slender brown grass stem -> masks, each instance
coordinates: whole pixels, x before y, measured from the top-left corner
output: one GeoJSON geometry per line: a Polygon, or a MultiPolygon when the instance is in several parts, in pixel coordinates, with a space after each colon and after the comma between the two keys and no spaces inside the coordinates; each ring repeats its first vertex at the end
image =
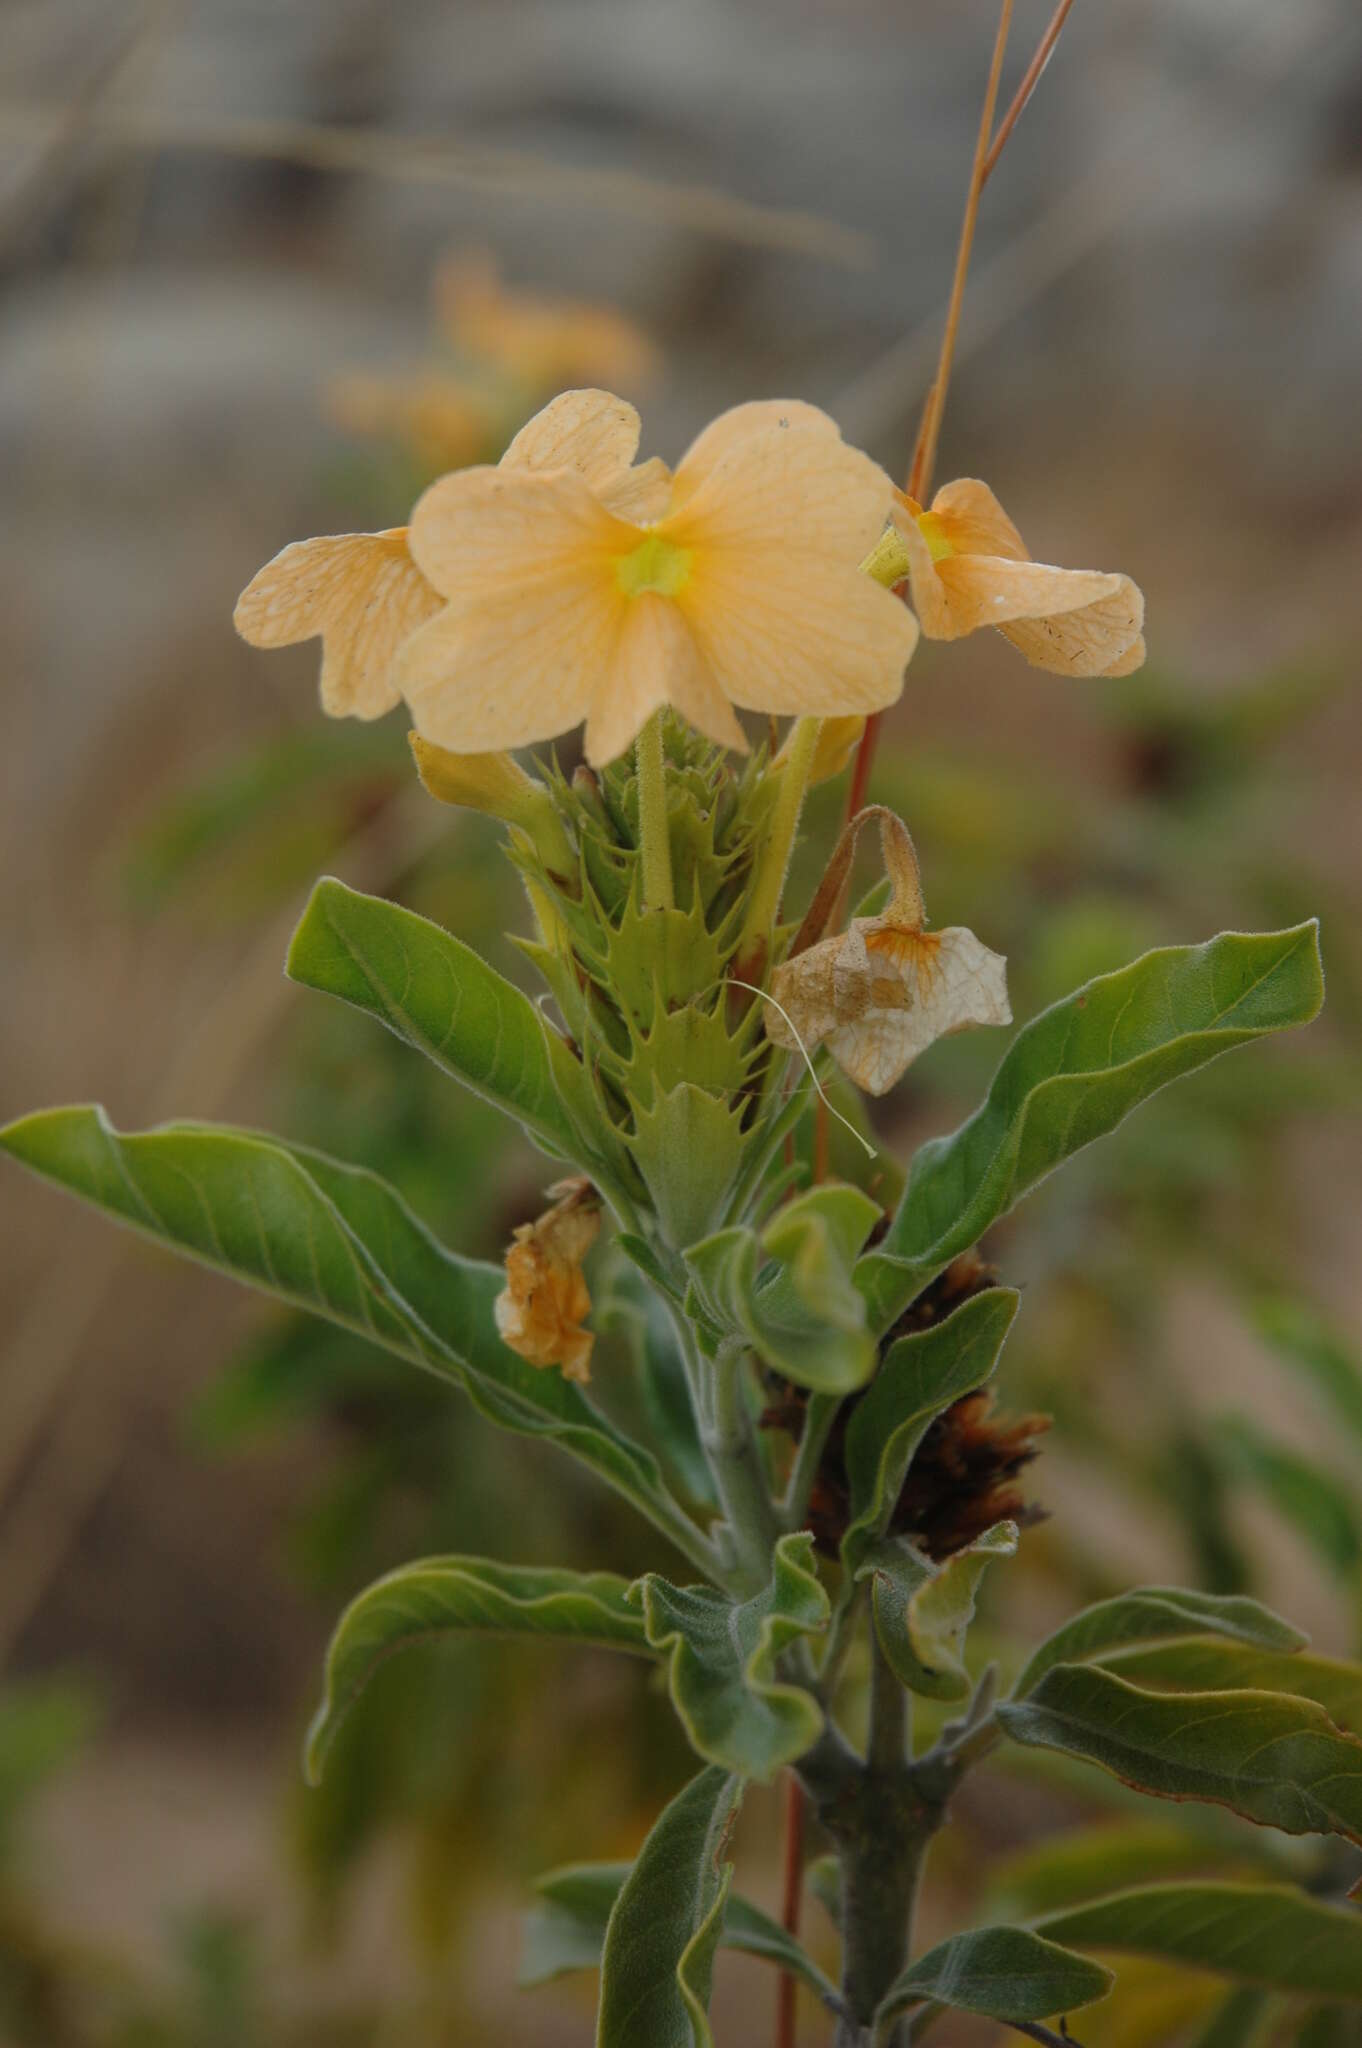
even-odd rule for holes
{"type": "Polygon", "coordinates": [[[1073,0],[1060,0],[1054,13],[1021,80],[1010,104],[997,127],[984,162],[981,182],[985,185],[992,174],[1016,124],[1040,81],[1073,5],[1073,0]]]}
{"type": "Polygon", "coordinates": [[[930,488],[940,428],[951,372],[980,199],[985,179],[1000,77],[1011,22],[1012,0],[1002,0],[978,131],[936,375],[926,401],[908,482],[908,494],[921,502],[930,488]]]}
{"type": "MultiPolygon", "coordinates": [[[[783,1873],[781,1925],[792,1938],[797,1938],[799,1931],[803,1878],[806,1808],[806,1795],[795,1772],[787,1772],[784,1787],[783,1812],[783,1873]]],[[[797,1981],[790,1973],[782,1973],[778,1981],[774,2048],[795,2048],[797,1981]]]]}
{"type": "MultiPolygon", "coordinates": [[[[908,479],[908,495],[923,503],[931,484],[970,261],[981,193],[986,179],[999,82],[1011,23],[1012,0],[1002,0],[976,141],[957,250],[955,267],[935,375],[924,405],[908,479]]],[[[846,816],[853,816],[865,803],[882,717],[878,712],[868,718],[854,762],[846,816]]],[[[1004,118],[1014,123],[1025,103],[1024,99],[1004,118]]],[[[1040,52],[1036,79],[1045,64],[1040,52]]]]}

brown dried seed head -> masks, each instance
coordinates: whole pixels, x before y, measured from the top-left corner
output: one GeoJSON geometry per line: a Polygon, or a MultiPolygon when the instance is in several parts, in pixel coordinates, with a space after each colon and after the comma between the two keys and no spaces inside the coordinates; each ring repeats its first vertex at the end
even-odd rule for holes
{"type": "Polygon", "coordinates": [[[576,1179],[557,1183],[549,1192],[560,1199],[534,1222],[517,1227],[505,1261],[507,1286],[494,1305],[497,1328],[503,1343],[538,1368],[559,1367],[567,1378],[583,1385],[589,1381],[594,1334],[582,1326],[592,1305],[581,1263],[599,1231],[600,1203],[588,1180],[576,1179]]]}

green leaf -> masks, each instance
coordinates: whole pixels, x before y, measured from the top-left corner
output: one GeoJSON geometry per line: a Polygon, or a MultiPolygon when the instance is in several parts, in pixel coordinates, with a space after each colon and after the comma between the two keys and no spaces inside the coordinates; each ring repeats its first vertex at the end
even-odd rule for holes
{"type": "Polygon", "coordinates": [[[718,1329],[738,1335],[754,1348],[768,1369],[816,1392],[840,1396],[862,1385],[874,1368],[877,1347],[866,1326],[865,1305],[850,1278],[854,1259],[880,1212],[871,1199],[851,1186],[830,1185],[814,1189],[783,1206],[760,1235],[742,1226],[729,1227],[693,1245],[685,1255],[705,1313],[718,1329]]]}
{"type": "Polygon", "coordinates": [[[774,1547],[772,1580],[760,1593],[740,1604],[708,1586],[677,1588],[655,1573],[645,1576],[630,1593],[641,1606],[650,1648],[667,1655],[672,1698],[694,1749],[703,1757],[742,1776],[769,1779],[777,1769],[804,1754],[817,1740],[824,1726],[822,1710],[809,1692],[776,1676],[777,1659],[793,1642],[826,1629],[830,1603],[813,1569],[813,1537],[804,1530],[782,1537],[774,1547]]]}
{"type": "Polygon", "coordinates": [[[1362,1365],[1353,1349],[1309,1304],[1286,1297],[1270,1297],[1257,1302],[1254,1320],[1259,1334],[1285,1362],[1302,1371],[1362,1449],[1362,1365]]]}
{"type": "Polygon", "coordinates": [[[1044,1934],[1082,1948],[1135,1952],[1211,1971],[1264,1989],[1362,2003],[1362,1914],[1317,1900],[1289,1887],[1206,1882],[1134,1888],[1037,1922],[1044,1934]]]}
{"type": "Polygon", "coordinates": [[[1362,1558],[1362,1531],[1353,1491],[1316,1461],[1284,1445],[1246,1416],[1231,1415],[1218,1418],[1214,1432],[1216,1450],[1231,1474],[1259,1488],[1279,1514],[1309,1543],[1317,1555],[1335,1574],[1350,1580],[1362,1558]]]}
{"type": "Polygon", "coordinates": [[[1209,1842],[1203,1834],[1189,1830],[1180,1819],[1123,1819],[1065,1830],[1019,1850],[991,1867],[987,1891],[988,1911],[1020,1919],[1080,1903],[1112,1888],[1227,1870],[1227,1858],[1236,1857],[1250,1868],[1256,1860],[1234,1845],[1209,1842]]]}
{"type": "Polygon", "coordinates": [[[996,1557],[1015,1555],[1019,1534],[1016,1523],[1001,1521],[937,1569],[903,1544],[878,1545],[860,1569],[860,1576],[871,1575],[874,1620],[879,1641],[889,1663],[905,1687],[924,1696],[953,1701],[967,1697],[971,1683],[962,1655],[967,1631],[974,1617],[978,1586],[989,1563],[996,1557]]]}
{"type": "Polygon", "coordinates": [[[1356,2022],[1344,2008],[1336,2006],[1321,2006],[1315,2008],[1304,2017],[1298,2032],[1294,2035],[1292,2048],[1357,2048],[1356,2022]]]}
{"type": "Polygon", "coordinates": [[[367,1588],[345,1610],[327,1651],[323,1700],[308,1732],[306,1756],[309,1780],[318,1783],[324,1759],[340,1723],[380,1662],[402,1647],[457,1632],[551,1637],[560,1641],[649,1654],[642,1617],[628,1598],[628,1582],[610,1573],[578,1573],[567,1569],[511,1566],[470,1556],[433,1557],[396,1569],[367,1588]]]}
{"type": "Polygon", "coordinates": [[[733,1865],[724,1861],[725,1843],[741,1797],[741,1780],[711,1765],[678,1794],[657,1821],[618,1895],[610,1915],[604,1943],[596,2048],[714,2048],[707,2016],[714,1955],[722,1929],[733,1865]]]}
{"type": "Polygon", "coordinates": [[[1248,1818],[1287,1833],[1336,1833],[1362,1841],[1362,1742],[1339,1731],[1315,1703],[1268,1692],[1159,1693],[1141,1690],[1101,1667],[1060,1664],[1048,1671],[1024,1701],[1005,1703],[997,1709],[999,1723],[1014,1741],[1046,1747],[1093,1762],[1137,1789],[1171,1799],[1200,1799],[1224,1805],[1248,1818]]]}
{"type": "Polygon", "coordinates": [[[653,1202],[666,1242],[679,1250],[707,1233],[723,1209],[742,1161],[747,1139],[741,1124],[741,1108],[689,1082],[682,1082],[647,1107],[634,1105],[635,1130],[626,1140],[653,1202]]]}
{"type": "Polygon", "coordinates": [[[536,1370],[501,1343],[494,1329],[493,1302],[505,1283],[500,1269],[446,1252],[381,1178],[310,1150],[220,1126],[173,1123],[144,1134],[120,1135],[97,1107],[77,1107],[36,1113],[0,1130],[0,1148],[135,1229],[213,1268],[368,1338],[462,1388],[482,1415],[514,1431],[550,1439],[588,1465],[684,1547],[695,1532],[666,1492],[652,1454],[633,1443],[557,1372],[536,1370]]]}
{"type": "Polygon", "coordinates": [[[1176,1587],[1144,1586],[1088,1607],[1065,1623],[1036,1650],[1014,1685],[1011,1698],[1023,1699],[1053,1665],[1092,1661],[1127,1645],[1213,1635],[1274,1652],[1293,1652],[1309,1640],[1289,1623],[1250,1597],[1207,1594],[1176,1587]]]}
{"type": "MultiPolygon", "coordinates": [[[[535,1882],[543,1903],[524,1917],[522,1959],[517,1981],[525,1989],[561,1975],[599,1966],[610,1911],[632,1868],[627,1862],[572,1865],[549,1873],[535,1882]]],[[[738,1894],[729,1893],[720,1946],[763,1959],[803,1980],[825,2003],[837,1999],[836,1988],[799,1943],[763,1911],[738,1894]]]]}
{"type": "Polygon", "coordinates": [[[979,1110],[955,1133],[920,1147],[888,1235],[858,1264],[857,1277],[876,1328],[885,1329],[916,1294],[1041,1180],[1086,1144],[1114,1129],[1137,1103],[1231,1047],[1315,1017],[1324,997],[1316,925],[1266,935],[1223,934],[1202,946],[1153,951],[1120,972],[1100,977],[1041,1014],[1015,1037],[979,1110]]]}
{"type": "Polygon", "coordinates": [[[904,1337],[890,1347],[864,1395],[855,1406],[846,1429],[845,1452],[853,1516],[842,1546],[843,1563],[854,1578],[870,1549],[885,1532],[914,1454],[934,1416],[990,1379],[1020,1299],[1014,1290],[993,1288],[972,1297],[943,1322],[904,1337]]]}
{"type": "Polygon", "coordinates": [[[1120,1676],[1140,1685],[1165,1685],[1193,1691],[1249,1689],[1286,1694],[1316,1701],[1340,1729],[1362,1735],[1362,1665],[1306,1653],[1281,1654],[1230,1641],[1200,1639],[1115,1653],[1103,1661],[1120,1676]]]}
{"type": "Polygon", "coordinates": [[[286,966],[289,978],[367,1011],[444,1070],[515,1119],[550,1156],[572,1160],[598,1176],[605,1165],[598,1136],[604,1124],[583,1069],[534,1003],[469,947],[416,913],[328,878],[317,883],[290,945],[286,966]]]}
{"type": "Polygon", "coordinates": [[[876,2028],[881,2031],[914,2005],[929,2003],[1004,2021],[1038,2021],[1082,2007],[1106,1996],[1114,1980],[1111,1972],[1028,1930],[995,1925],[956,1935],[934,1947],[900,1974],[876,2012],[876,2028]]]}

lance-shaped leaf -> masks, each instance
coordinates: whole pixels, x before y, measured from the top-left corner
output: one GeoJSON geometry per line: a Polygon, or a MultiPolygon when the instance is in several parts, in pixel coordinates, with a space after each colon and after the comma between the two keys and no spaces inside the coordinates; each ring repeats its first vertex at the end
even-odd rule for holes
{"type": "MultiPolygon", "coordinates": [[[[526,1989],[565,1974],[599,1966],[609,1915],[632,1867],[626,1863],[575,1864],[546,1874],[535,1882],[541,1902],[524,1917],[519,1985],[526,1989]]],[[[826,2004],[837,2000],[836,1988],[794,1938],[764,1912],[739,1894],[729,1893],[719,1945],[768,1961],[803,1980],[826,2004]]]]}
{"type": "Polygon", "coordinates": [[[1012,1698],[1024,1698],[1052,1666],[1093,1661],[1127,1646],[1195,1637],[1217,1637],[1276,1653],[1298,1651],[1308,1639],[1290,1623],[1247,1596],[1219,1596],[1176,1587],[1145,1586],[1094,1604],[1070,1618],[1036,1650],[1012,1688],[1012,1698]]]}
{"type": "Polygon", "coordinates": [[[306,1756],[309,1778],[315,1783],[339,1725],[379,1663],[402,1647],[460,1632],[549,1637],[563,1642],[650,1654],[640,1613],[628,1599],[628,1582],[610,1573],[580,1573],[565,1569],[512,1566],[473,1557],[447,1556],[426,1559],[394,1570],[367,1588],[345,1610],[327,1651],[323,1699],[308,1734],[306,1756]]]}
{"type": "Polygon", "coordinates": [[[292,1305],[319,1314],[462,1387],[481,1414],[509,1429],[550,1439],[585,1462],[683,1546],[695,1532],[666,1492],[652,1454],[632,1442],[556,1372],[538,1371],[507,1349],[496,1335],[492,1304],[505,1283],[501,1269],[447,1253],[382,1178],[314,1152],[225,1127],[174,1123],[143,1134],[119,1135],[98,1107],[80,1107],[36,1113],[0,1130],[0,1146],[31,1168],[153,1239],[292,1305]]]}
{"type": "Polygon", "coordinates": [[[953,1701],[967,1697],[971,1682],[962,1658],[965,1639],[974,1615],[978,1586],[991,1560],[1016,1554],[1019,1532],[1015,1522],[1000,1522],[938,1568],[912,1554],[907,1543],[884,1543],[870,1552],[858,1575],[871,1577],[874,1622],[883,1653],[904,1686],[924,1696],[953,1701]]]}
{"type": "Polygon", "coordinates": [[[1131,1889],[1043,1919],[1036,1924],[1048,1937],[1086,1949],[1131,1952],[1166,1959],[1275,1991],[1362,2003],[1362,1913],[1328,1904],[1285,1886],[1205,1882],[1164,1884],[1131,1889]]]}
{"type": "Polygon", "coordinates": [[[810,1692],[776,1675],[777,1659],[793,1642],[826,1629],[830,1603],[813,1569],[813,1537],[804,1530],[782,1537],[774,1548],[772,1581],[759,1593],[741,1604],[708,1586],[675,1587],[655,1573],[645,1576],[631,1592],[642,1608],[649,1646],[668,1655],[669,1682],[676,1709],[698,1754],[745,1777],[765,1779],[806,1752],[823,1732],[823,1712],[810,1692]]]}
{"type": "Polygon", "coordinates": [[[721,1933],[733,1866],[723,1859],[726,1839],[741,1797],[741,1780],[712,1765],[692,1780],[664,1811],[645,1842],[611,1910],[603,1951],[596,2048],[714,2048],[707,2017],[714,1955],[721,1933]]]}
{"type": "Polygon", "coordinates": [[[876,2030],[883,2030],[914,2005],[931,2004],[1005,2021],[1037,2022],[1087,2005],[1107,1995],[1114,1980],[1110,1971],[1025,1928],[992,1925],[947,1938],[906,1968],[893,1985],[876,2012],[876,2030]]]}
{"type": "Polygon", "coordinates": [[[999,1723],[1015,1741],[1047,1747],[1094,1763],[1138,1789],[1166,1798],[1207,1800],[1287,1833],[1336,1833],[1362,1841],[1362,1742],[1338,1730],[1321,1708],[1309,1701],[1269,1692],[1160,1693],[1142,1690],[1099,1666],[1055,1665],[1023,1699],[997,1708],[999,1723]]]}
{"type": "Polygon", "coordinates": [[[1285,1297],[1269,1297],[1256,1303],[1254,1321],[1259,1334],[1282,1360],[1304,1375],[1313,1388],[1362,1449],[1362,1363],[1353,1347],[1309,1303],[1285,1297]]]}
{"type": "Polygon", "coordinates": [[[884,1535],[914,1453],[933,1418],[947,1407],[985,1383],[992,1374],[1020,1299],[1013,1290],[994,1288],[972,1297],[941,1323],[902,1338],[889,1349],[868,1389],[853,1409],[846,1431],[845,1452],[853,1515],[842,1545],[843,1561],[852,1577],[858,1572],[870,1547],[884,1535]]]}
{"type": "Polygon", "coordinates": [[[1192,2044],[1190,2048],[1255,2048],[1263,2039],[1263,2025],[1268,2013],[1269,1995],[1261,1990],[1245,1986],[1231,1991],[1218,2007],[1192,2044]]]}
{"type": "Polygon", "coordinates": [[[760,1235],[741,1225],[722,1230],[692,1246],[685,1256],[705,1315],[720,1331],[742,1336],[769,1369],[817,1392],[841,1396],[864,1383],[875,1365],[876,1345],[866,1325],[865,1303],[850,1279],[855,1257],[881,1211],[870,1198],[852,1186],[827,1186],[814,1189],[783,1206],[760,1235]]]}
{"type": "Polygon", "coordinates": [[[1180,1813],[1177,1818],[1120,1818],[1047,1836],[991,1864],[987,1885],[987,1911],[1008,1917],[1028,1919],[1100,1896],[1113,1888],[1200,1875],[1281,1876],[1281,1869],[1255,1853],[1259,1839],[1265,1843],[1274,1838],[1247,1833],[1226,1816],[1217,1840],[1206,1831],[1187,1827],[1180,1813]]]}
{"type": "Polygon", "coordinates": [[[920,1147],[888,1235],[857,1266],[857,1282],[867,1298],[873,1326],[882,1330],[934,1276],[1061,1163],[1092,1140],[1113,1130],[1142,1099],[1232,1047],[1315,1017],[1324,996],[1316,926],[1314,922],[1271,935],[1223,934],[1200,947],[1155,950],[1117,973],[1099,977],[1046,1011],[1016,1036],[980,1108],[958,1131],[920,1147]]]}
{"type": "Polygon", "coordinates": [[[1284,1654],[1222,1639],[1197,1638],[1191,1641],[1154,1645],[1113,1653],[1102,1661],[1118,1675],[1142,1686],[1163,1686],[1194,1691],[1249,1689],[1287,1694],[1317,1702],[1339,1729],[1362,1735],[1362,1664],[1302,1652],[1284,1654]]]}
{"type": "Polygon", "coordinates": [[[328,878],[318,882],[290,945],[285,971],[297,983],[337,996],[376,1017],[399,1037],[428,1055],[442,1069],[509,1114],[552,1156],[572,1160],[599,1176],[602,1169],[600,1133],[603,1123],[584,1070],[533,1002],[459,940],[416,913],[328,878]]]}

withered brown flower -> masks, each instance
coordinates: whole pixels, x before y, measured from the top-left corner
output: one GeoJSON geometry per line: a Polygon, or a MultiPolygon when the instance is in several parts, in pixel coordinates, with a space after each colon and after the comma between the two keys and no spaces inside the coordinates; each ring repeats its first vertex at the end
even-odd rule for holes
{"type": "Polygon", "coordinates": [[[589,1181],[576,1177],[556,1184],[548,1193],[558,1198],[550,1209],[530,1223],[516,1227],[505,1261],[507,1287],[494,1303],[496,1326],[504,1344],[538,1368],[560,1367],[565,1377],[582,1385],[589,1381],[594,1334],[582,1326],[592,1304],[581,1263],[594,1241],[600,1226],[600,1203],[589,1181]]]}

